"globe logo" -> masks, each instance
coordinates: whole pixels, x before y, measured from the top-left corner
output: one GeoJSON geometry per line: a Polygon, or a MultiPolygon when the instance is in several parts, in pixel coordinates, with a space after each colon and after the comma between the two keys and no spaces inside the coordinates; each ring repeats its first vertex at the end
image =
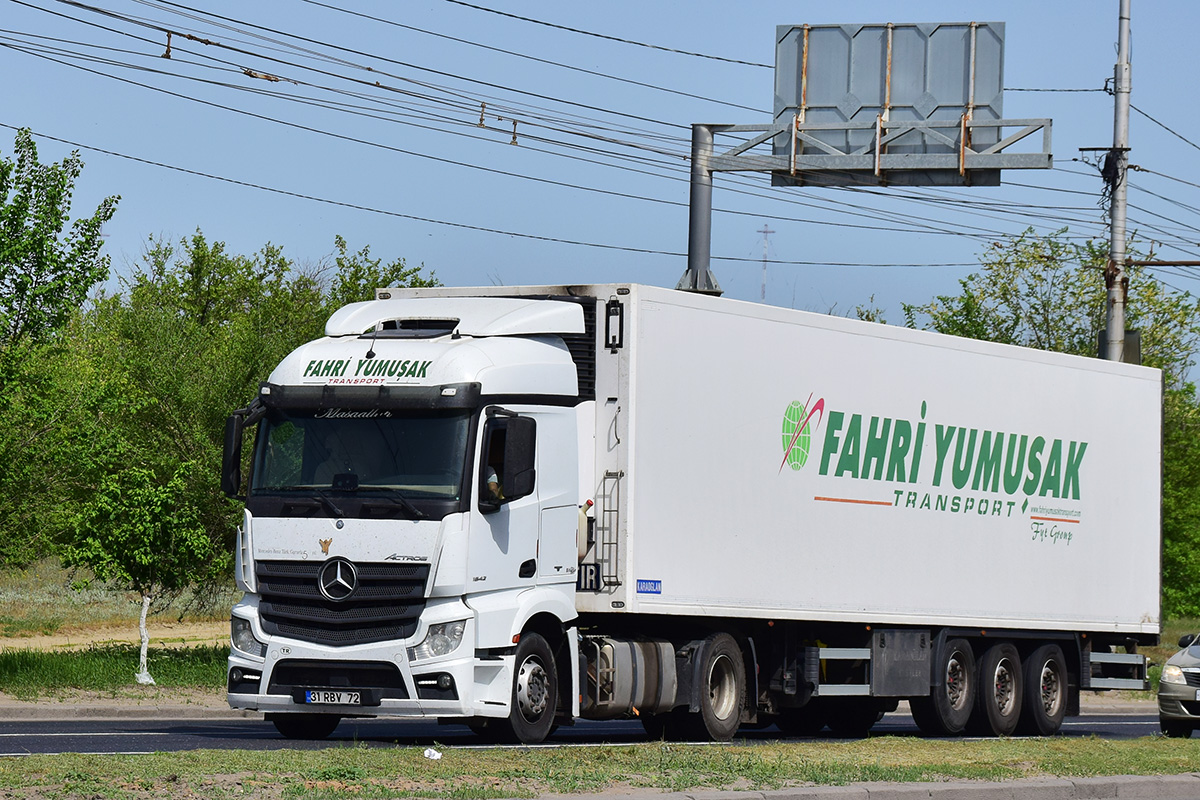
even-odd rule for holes
{"type": "Polygon", "coordinates": [[[782,428],[782,442],[787,464],[794,470],[802,469],[808,458],[811,445],[811,435],[806,426],[807,414],[803,404],[798,401],[793,401],[785,412],[782,428]]]}
{"type": "MultiPolygon", "coordinates": [[[[811,450],[813,426],[809,424],[814,415],[823,414],[824,408],[824,399],[820,398],[809,407],[799,401],[793,401],[784,413],[781,432],[781,436],[784,458],[780,466],[780,472],[785,465],[790,466],[793,471],[799,471],[807,461],[811,450]]],[[[811,404],[812,398],[811,394],[808,399],[811,404]]]]}

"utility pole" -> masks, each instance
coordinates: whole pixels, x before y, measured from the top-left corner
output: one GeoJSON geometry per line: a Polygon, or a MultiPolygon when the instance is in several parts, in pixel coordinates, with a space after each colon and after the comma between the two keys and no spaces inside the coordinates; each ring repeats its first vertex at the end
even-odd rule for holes
{"type": "Polygon", "coordinates": [[[765,222],[763,229],[756,231],[763,234],[762,281],[760,300],[765,303],[768,253],[768,239],[769,235],[776,232],[767,227],[765,222]]]}
{"type": "Polygon", "coordinates": [[[1110,216],[1110,253],[1105,275],[1107,294],[1107,319],[1105,359],[1121,361],[1124,355],[1125,333],[1125,310],[1128,282],[1126,271],[1126,222],[1127,174],[1129,158],[1129,122],[1131,79],[1130,50],[1130,12],[1131,0],[1120,0],[1118,56],[1114,71],[1114,133],[1113,146],[1105,160],[1104,177],[1109,182],[1111,199],[1110,216]]]}

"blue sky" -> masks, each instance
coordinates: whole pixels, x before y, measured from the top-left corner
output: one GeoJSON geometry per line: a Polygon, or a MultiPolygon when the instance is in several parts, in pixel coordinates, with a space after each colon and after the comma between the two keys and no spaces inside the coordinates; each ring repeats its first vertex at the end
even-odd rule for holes
{"type": "MultiPolygon", "coordinates": [[[[1012,89],[1103,89],[1116,59],[1118,0],[1015,2],[640,2],[575,3],[426,0],[410,2],[188,2],[97,0],[89,7],[52,0],[0,0],[0,124],[34,129],[43,161],[62,158],[77,143],[87,165],[75,195],[75,216],[90,211],[104,194],[123,197],[105,232],[115,271],[129,272],[151,235],[177,241],[197,230],[246,254],[271,241],[306,267],[328,262],[337,234],[379,256],[423,264],[448,285],[475,285],[633,281],[673,287],[686,266],[689,126],[697,122],[752,124],[771,120],[775,30],[781,24],[998,21],[1006,23],[1005,87],[1012,89]],[[168,60],[164,30],[194,33],[210,46],[173,36],[168,60]]],[[[1044,232],[1068,225],[1072,235],[1107,237],[1099,206],[1102,183],[1093,168],[1078,162],[1079,149],[1112,143],[1112,97],[1102,92],[1005,92],[1006,118],[1053,118],[1054,171],[1009,171],[1002,187],[941,190],[890,189],[872,195],[829,189],[773,189],[765,176],[716,177],[712,268],[728,297],[758,301],[762,288],[763,226],[769,226],[766,302],[845,315],[873,296],[892,322],[900,322],[900,306],[954,290],[969,267],[904,265],[974,264],[986,242],[1032,225],[1044,232]]],[[[1132,174],[1130,225],[1165,258],[1200,260],[1200,188],[1200,150],[1192,92],[1200,3],[1133,0],[1133,104],[1180,137],[1135,111],[1131,124],[1131,162],[1149,171],[1132,174]]],[[[1189,270],[1164,270],[1158,276],[1175,288],[1196,292],[1189,270]]],[[[0,127],[0,153],[11,156],[13,129],[0,127]]]]}

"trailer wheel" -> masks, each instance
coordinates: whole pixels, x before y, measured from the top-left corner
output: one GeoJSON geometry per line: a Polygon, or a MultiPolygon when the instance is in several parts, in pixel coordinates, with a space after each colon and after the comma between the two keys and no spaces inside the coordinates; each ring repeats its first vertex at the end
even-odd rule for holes
{"type": "Polygon", "coordinates": [[[745,703],[745,669],[741,649],[729,634],[717,633],[708,638],[703,649],[704,657],[701,671],[700,696],[700,712],[696,722],[698,736],[715,741],[728,741],[732,739],[739,727],[745,703]]]}
{"type": "Polygon", "coordinates": [[[1024,683],[1020,658],[1015,646],[1010,643],[997,643],[988,648],[978,666],[978,689],[975,706],[969,725],[972,730],[982,735],[1008,736],[1014,732],[1018,723],[1023,704],[1024,683]]]}
{"type": "Polygon", "coordinates": [[[524,633],[518,644],[515,661],[510,714],[506,720],[498,720],[498,732],[505,739],[525,744],[541,743],[551,732],[557,710],[558,687],[556,667],[552,651],[544,638],[536,633],[524,633]]]}
{"type": "Polygon", "coordinates": [[[1064,719],[1067,701],[1067,675],[1064,656],[1060,647],[1054,644],[1047,644],[1036,649],[1024,663],[1024,700],[1017,731],[1030,735],[1050,736],[1058,732],[1064,719]]]}
{"type": "Polygon", "coordinates": [[[325,739],[331,734],[341,721],[341,717],[336,715],[316,714],[277,714],[268,716],[270,720],[281,735],[289,739],[318,740],[325,739]]]}
{"type": "Polygon", "coordinates": [[[924,734],[931,736],[954,736],[962,733],[969,721],[974,704],[976,689],[975,660],[969,643],[964,639],[951,639],[945,643],[936,665],[937,673],[941,679],[928,696],[909,698],[910,709],[915,722],[924,734]]]}

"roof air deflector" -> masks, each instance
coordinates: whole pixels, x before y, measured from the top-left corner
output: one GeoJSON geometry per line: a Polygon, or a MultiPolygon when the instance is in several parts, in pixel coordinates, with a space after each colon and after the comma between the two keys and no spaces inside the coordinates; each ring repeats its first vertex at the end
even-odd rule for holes
{"type": "Polygon", "coordinates": [[[418,325],[457,320],[456,330],[462,336],[515,336],[584,333],[583,313],[578,304],[563,301],[489,297],[431,298],[396,298],[354,303],[340,309],[331,316],[326,326],[326,336],[357,336],[377,330],[381,324],[392,320],[400,330],[404,320],[416,321],[418,325]]]}

